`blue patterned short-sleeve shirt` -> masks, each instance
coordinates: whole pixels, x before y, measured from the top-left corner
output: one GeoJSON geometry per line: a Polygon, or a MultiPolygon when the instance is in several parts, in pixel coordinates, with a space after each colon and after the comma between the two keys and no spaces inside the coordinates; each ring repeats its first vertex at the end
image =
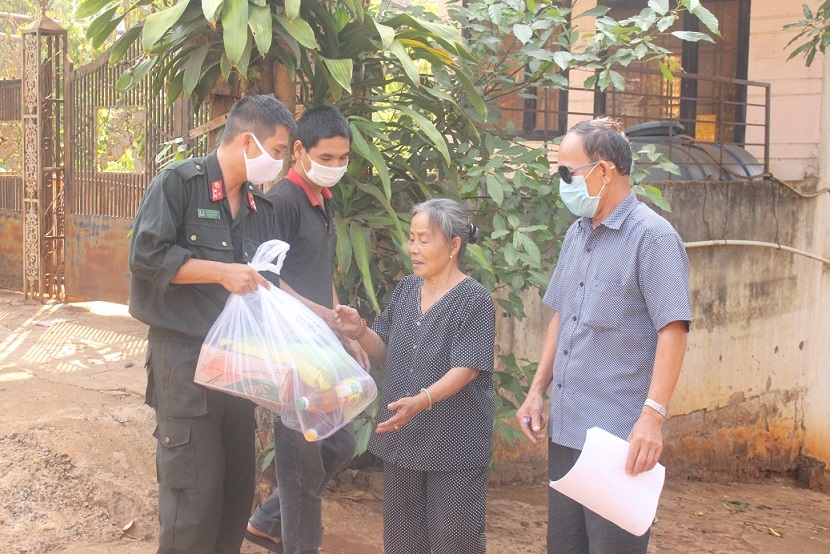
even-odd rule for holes
{"type": "Polygon", "coordinates": [[[557,265],[544,298],[545,303],[559,313],[560,323],[554,365],[548,432],[552,442],[575,449],[583,448],[587,429],[598,426],[625,440],[639,417],[651,383],[657,340],[657,331],[673,321],[691,322],[688,259],[681,238],[670,224],[631,194],[596,229],[589,218],[580,218],[568,229],[557,265]]]}
{"type": "Polygon", "coordinates": [[[392,416],[386,405],[403,397],[414,396],[440,379],[453,367],[467,367],[479,370],[479,375],[454,395],[434,403],[432,409],[420,412],[398,431],[371,435],[368,449],[382,459],[408,469],[423,471],[454,471],[487,466],[492,452],[494,412],[494,389],[492,374],[494,364],[495,310],[490,294],[480,283],[468,276],[430,307],[425,313],[421,312],[421,289],[423,279],[410,274],[399,282],[386,309],[374,322],[373,328],[387,345],[386,369],[376,418],[379,424],[392,416]]]}

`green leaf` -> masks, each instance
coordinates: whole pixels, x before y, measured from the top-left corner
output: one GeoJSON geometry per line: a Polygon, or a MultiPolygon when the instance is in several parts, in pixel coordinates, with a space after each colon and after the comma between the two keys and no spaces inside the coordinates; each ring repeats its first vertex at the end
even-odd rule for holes
{"type": "Polygon", "coordinates": [[[483,98],[466,72],[460,68],[455,68],[455,74],[461,84],[466,96],[478,114],[482,119],[486,118],[488,112],[486,104],[483,98]]]}
{"type": "Polygon", "coordinates": [[[352,256],[352,249],[351,242],[349,238],[349,230],[347,222],[338,214],[335,219],[335,227],[338,238],[336,246],[336,252],[338,263],[343,274],[347,274],[351,268],[352,256]]]}
{"type": "Polygon", "coordinates": [[[420,84],[420,76],[417,67],[400,41],[394,40],[388,49],[390,53],[398,59],[407,76],[412,84],[417,88],[420,84]]]}
{"type": "Polygon", "coordinates": [[[153,57],[151,58],[147,58],[141,61],[134,66],[133,71],[133,82],[137,83],[144,79],[149,73],[159,58],[153,57]]]}
{"type": "Polygon", "coordinates": [[[184,95],[189,97],[198,84],[202,74],[202,66],[210,47],[208,43],[204,43],[194,52],[190,56],[186,63],[185,67],[183,85],[184,95]]]}
{"type": "Polygon", "coordinates": [[[381,153],[374,144],[366,141],[359,129],[353,124],[351,124],[353,138],[352,141],[352,149],[372,165],[378,173],[384,188],[384,193],[387,199],[391,199],[391,182],[389,172],[385,161],[381,153]]]}
{"type": "Polygon", "coordinates": [[[518,252],[512,243],[507,243],[504,248],[503,253],[505,261],[508,266],[512,267],[518,262],[519,256],[518,252]]]}
{"type": "Polygon", "coordinates": [[[504,191],[502,186],[498,179],[497,179],[492,175],[488,174],[485,179],[487,193],[498,206],[502,205],[504,198],[504,191]]]}
{"type": "Polygon", "coordinates": [[[416,18],[408,14],[400,14],[390,19],[386,24],[394,27],[399,24],[403,23],[407,23],[412,27],[416,29],[420,28],[433,35],[437,38],[448,43],[456,43],[461,44],[463,40],[458,29],[450,25],[439,24],[416,18]]]}
{"type": "MultiPolygon", "coordinates": [[[[206,20],[211,23],[216,23],[217,17],[221,12],[223,6],[224,0],[201,0],[202,11],[206,20]]],[[[233,0],[228,0],[232,2],[233,0]]]]}
{"type": "Polygon", "coordinates": [[[394,29],[388,26],[384,25],[373,19],[372,20],[381,40],[381,50],[388,50],[391,46],[396,34],[394,29]]]}
{"type": "MultiPolygon", "coordinates": [[[[355,454],[359,455],[363,453],[367,450],[368,443],[374,426],[367,420],[359,420],[354,423],[355,433],[355,454]]],[[[377,403],[377,398],[373,401],[377,403]]]]}
{"type": "Polygon", "coordinates": [[[649,0],[648,7],[650,8],[662,16],[668,12],[669,8],[669,4],[668,0],[649,0]]]}
{"type": "Polygon", "coordinates": [[[86,37],[95,40],[99,40],[99,44],[103,42],[111,31],[106,32],[101,38],[102,31],[107,28],[109,23],[111,23],[114,14],[120,6],[116,5],[103,12],[92,21],[86,31],[86,37]]]}
{"type": "Polygon", "coordinates": [[[407,106],[401,105],[396,105],[396,108],[409,116],[415,123],[427,136],[432,144],[434,144],[444,158],[445,162],[450,163],[450,156],[446,140],[431,121],[407,106]]]}
{"type": "Polygon", "coordinates": [[[522,233],[518,233],[515,235],[519,237],[519,241],[526,253],[530,256],[532,261],[534,265],[541,265],[541,256],[539,248],[531,239],[522,233]]]}
{"type": "Polygon", "coordinates": [[[272,442],[271,448],[265,454],[262,459],[261,466],[261,472],[264,473],[266,472],[274,460],[276,452],[272,442]]]}
{"type": "MultiPolygon", "coordinates": [[[[189,0],[180,0],[173,6],[164,10],[150,14],[147,18],[144,24],[143,31],[142,45],[145,50],[150,51],[163,37],[168,30],[178,22],[188,5],[189,0]]],[[[247,7],[247,0],[245,4],[247,7]]]]}
{"type": "Polygon", "coordinates": [[[663,77],[665,80],[669,81],[673,80],[673,75],[671,70],[665,63],[661,62],[659,62],[659,67],[663,77]]]}
{"type": "Polygon", "coordinates": [[[597,18],[602,16],[606,14],[611,9],[606,6],[598,6],[581,13],[577,16],[574,16],[573,19],[590,17],[591,18],[597,18]]]}
{"type": "Polygon", "coordinates": [[[229,83],[231,73],[233,68],[230,63],[225,53],[223,51],[220,61],[220,66],[221,74],[226,83],[229,83]]]}
{"type": "Polygon", "coordinates": [[[344,89],[350,93],[352,92],[351,88],[351,84],[353,68],[353,60],[349,58],[347,59],[332,59],[319,55],[318,58],[321,59],[328,70],[332,78],[344,89]]]}
{"type": "Polygon", "coordinates": [[[140,35],[142,28],[141,26],[135,26],[128,29],[116,42],[110,52],[109,63],[112,67],[123,59],[130,47],[137,39],[140,35]]]}
{"type": "Polygon", "coordinates": [[[75,19],[84,19],[94,15],[100,11],[104,6],[114,1],[112,0],[86,0],[80,4],[75,12],[75,19]]]}
{"type": "Polygon", "coordinates": [[[554,53],[553,55],[554,61],[561,69],[565,70],[569,68],[572,57],[571,53],[563,50],[554,53]]]}
{"type": "Polygon", "coordinates": [[[299,15],[299,13],[301,2],[300,0],[285,0],[285,15],[287,19],[292,21],[296,19],[299,15]]]}
{"type": "Polygon", "coordinates": [[[615,71],[611,70],[609,73],[611,82],[614,88],[620,91],[625,91],[625,78],[619,73],[615,71]]]}
{"type": "Polygon", "coordinates": [[[698,5],[694,10],[690,10],[698,19],[701,22],[706,26],[709,31],[715,34],[720,34],[718,28],[718,20],[715,15],[702,5],[698,5]]]}
{"type": "Polygon", "coordinates": [[[129,89],[133,82],[132,76],[133,72],[132,67],[123,72],[116,82],[115,89],[120,92],[123,92],[129,89]]]}
{"type": "Polygon", "coordinates": [[[364,289],[367,295],[368,299],[376,313],[380,313],[380,309],[372,280],[370,267],[372,258],[371,237],[371,233],[369,229],[357,222],[352,222],[349,226],[349,236],[352,244],[355,260],[363,278],[364,289]]]}
{"type": "Polygon", "coordinates": [[[657,22],[657,27],[658,31],[662,33],[672,27],[677,19],[675,15],[663,17],[657,22]]]}
{"type": "Polygon", "coordinates": [[[597,81],[596,74],[591,75],[585,79],[583,86],[586,90],[591,89],[595,87],[597,81]]]}
{"type": "Polygon", "coordinates": [[[299,43],[309,49],[316,50],[318,45],[312,28],[305,20],[298,18],[290,21],[284,16],[279,15],[275,17],[292,38],[293,38],[299,43]]]}
{"type": "Polygon", "coordinates": [[[245,45],[242,56],[236,66],[236,67],[242,77],[247,77],[248,71],[251,55],[253,48],[253,40],[251,36],[247,34],[245,45]]]}
{"type": "Polygon", "coordinates": [[[524,44],[527,44],[533,35],[533,31],[530,25],[516,23],[518,24],[514,24],[512,29],[514,35],[518,40],[524,44]]]}
{"type": "Polygon", "coordinates": [[[480,245],[476,244],[467,244],[466,256],[479,266],[491,273],[495,272],[494,268],[491,264],[480,245]]]}
{"type": "Polygon", "coordinates": [[[248,20],[248,25],[254,38],[257,49],[261,56],[267,54],[271,46],[273,37],[272,28],[272,23],[270,7],[266,6],[253,6],[249,9],[248,20]]]}
{"type": "Polygon", "coordinates": [[[225,52],[231,64],[237,67],[244,53],[247,43],[248,11],[248,0],[232,0],[224,3],[221,16],[223,29],[222,35],[225,52]]]}
{"type": "Polygon", "coordinates": [[[714,43],[714,40],[708,35],[704,33],[688,31],[675,31],[670,34],[681,40],[692,42],[697,42],[701,40],[714,43]]]}

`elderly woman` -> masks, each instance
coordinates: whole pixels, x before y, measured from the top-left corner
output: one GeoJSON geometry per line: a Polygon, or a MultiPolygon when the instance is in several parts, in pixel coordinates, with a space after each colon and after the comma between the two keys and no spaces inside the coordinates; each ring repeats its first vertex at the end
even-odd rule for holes
{"type": "Polygon", "coordinates": [[[494,360],[495,309],[487,289],[458,268],[467,244],[477,240],[477,230],[458,203],[447,199],[433,199],[414,206],[407,250],[415,272],[399,282],[388,305],[369,330],[354,308],[337,306],[342,330],[352,335],[370,355],[387,363],[375,430],[368,449],[384,461],[384,545],[386,554],[469,554],[486,552],[485,525],[487,470],[492,450],[494,411],[494,389],[492,379],[494,360]]]}

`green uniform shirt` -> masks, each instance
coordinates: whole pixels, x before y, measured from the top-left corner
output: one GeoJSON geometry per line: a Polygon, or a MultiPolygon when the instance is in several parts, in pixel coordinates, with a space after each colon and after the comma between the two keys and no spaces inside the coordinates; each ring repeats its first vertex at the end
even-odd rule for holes
{"type": "Polygon", "coordinates": [[[134,223],[129,256],[129,264],[131,273],[129,310],[132,316],[150,326],[150,337],[173,331],[201,343],[222,310],[230,293],[220,284],[170,284],[182,265],[191,258],[230,263],[247,263],[253,256],[258,246],[269,239],[280,238],[272,203],[256,186],[246,183],[243,189],[245,196],[235,220],[231,219],[230,205],[226,197],[221,170],[215,152],[204,158],[194,158],[168,165],[153,179],[141,201],[134,223]]]}

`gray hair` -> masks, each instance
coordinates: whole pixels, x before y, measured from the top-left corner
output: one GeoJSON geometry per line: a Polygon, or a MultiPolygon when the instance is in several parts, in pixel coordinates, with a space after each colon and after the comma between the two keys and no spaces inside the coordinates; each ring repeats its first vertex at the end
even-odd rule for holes
{"type": "Polygon", "coordinates": [[[450,199],[440,198],[435,198],[420,203],[414,206],[410,212],[414,216],[422,212],[427,214],[430,225],[439,230],[448,242],[457,236],[462,240],[458,255],[458,259],[464,256],[467,244],[474,244],[478,241],[479,235],[477,227],[472,223],[459,202],[450,199]]]}
{"type": "Polygon", "coordinates": [[[588,157],[595,161],[606,160],[612,162],[621,175],[629,175],[632,165],[632,151],[628,140],[617,121],[608,117],[600,117],[595,119],[582,121],[573,126],[569,132],[583,137],[583,148],[588,157]]]}

